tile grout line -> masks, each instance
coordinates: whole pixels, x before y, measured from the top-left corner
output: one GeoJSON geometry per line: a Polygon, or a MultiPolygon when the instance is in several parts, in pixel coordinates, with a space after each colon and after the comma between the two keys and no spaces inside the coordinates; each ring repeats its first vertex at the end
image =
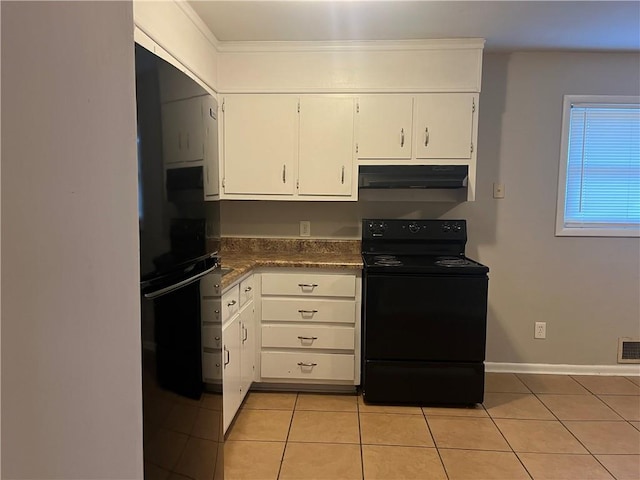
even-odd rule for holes
{"type": "MultiPolygon", "coordinates": [[[[513,448],[506,437],[497,424],[487,408],[485,407],[483,402],[482,404],[489,418],[504,440],[510,449],[512,454],[513,454],[526,472],[530,479],[533,479],[533,475],[526,466],[518,454],[513,448]]],[[[518,380],[528,389],[531,394],[533,394],[532,390],[516,375],[515,375],[518,380]]],[[[485,392],[486,394],[491,392],[485,392]]]]}
{"type": "Polygon", "coordinates": [[[448,471],[440,453],[440,449],[437,444],[433,433],[431,430],[427,416],[424,410],[424,408],[420,407],[428,429],[430,435],[435,448],[441,463],[446,479],[449,480],[450,478],[448,471]]]}
{"type": "Polygon", "coordinates": [[[296,392],[296,394],[292,411],[291,416],[289,427],[287,431],[287,435],[285,439],[284,446],[277,475],[275,480],[278,480],[280,477],[285,456],[287,450],[288,440],[292,426],[298,400],[299,396],[299,392],[296,392]]]}
{"type": "Polygon", "coordinates": [[[360,395],[356,394],[356,409],[358,421],[358,425],[360,453],[361,467],[362,475],[362,479],[365,480],[364,457],[362,439],[361,425],[360,418],[360,404],[359,399],[360,395]]]}
{"type": "MultiPolygon", "coordinates": [[[[603,467],[605,471],[611,475],[614,479],[616,478],[596,456],[577,437],[564,423],[550,408],[546,406],[542,400],[538,395],[538,393],[532,391],[533,395],[544,405],[557,420],[569,433],[586,451],[588,455],[594,459],[597,463],[603,467]]],[[[580,383],[580,382],[569,375],[568,377],[579,384],[588,391],[590,395],[596,398],[604,404],[607,405],[603,401],[598,398],[594,393],[585,386],[580,383]]],[[[518,457],[520,459],[519,455],[516,454],[518,457]]],[[[607,407],[612,408],[608,406],[608,404],[607,407]]],[[[614,413],[618,413],[614,411],[614,413]]]]}

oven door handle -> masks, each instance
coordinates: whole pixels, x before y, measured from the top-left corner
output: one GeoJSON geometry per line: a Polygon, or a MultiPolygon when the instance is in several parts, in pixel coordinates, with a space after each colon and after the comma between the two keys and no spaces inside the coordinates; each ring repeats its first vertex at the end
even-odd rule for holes
{"type": "Polygon", "coordinates": [[[144,297],[148,299],[154,299],[166,294],[170,293],[181,288],[193,283],[199,280],[206,275],[210,273],[218,267],[217,263],[212,267],[188,278],[174,284],[168,286],[159,290],[144,294],[144,297]]]}

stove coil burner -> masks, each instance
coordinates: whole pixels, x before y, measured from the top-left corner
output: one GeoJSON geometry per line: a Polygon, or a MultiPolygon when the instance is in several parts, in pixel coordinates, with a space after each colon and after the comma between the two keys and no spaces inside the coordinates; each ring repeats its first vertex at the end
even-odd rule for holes
{"type": "Polygon", "coordinates": [[[397,266],[402,265],[402,262],[392,255],[378,255],[373,258],[374,262],[374,265],[383,266],[397,266]]]}
{"type": "Polygon", "coordinates": [[[474,262],[468,261],[470,260],[464,258],[450,257],[443,257],[435,261],[435,264],[439,266],[449,267],[472,266],[474,262]]]}

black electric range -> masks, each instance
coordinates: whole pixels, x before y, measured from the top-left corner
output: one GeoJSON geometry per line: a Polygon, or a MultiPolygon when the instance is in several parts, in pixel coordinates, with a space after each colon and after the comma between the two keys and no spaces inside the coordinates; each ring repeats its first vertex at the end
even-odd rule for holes
{"type": "Polygon", "coordinates": [[[363,286],[363,399],[369,403],[408,404],[473,404],[483,402],[488,280],[488,267],[464,256],[467,237],[466,220],[365,220],[362,226],[362,252],[364,263],[363,286]]]}

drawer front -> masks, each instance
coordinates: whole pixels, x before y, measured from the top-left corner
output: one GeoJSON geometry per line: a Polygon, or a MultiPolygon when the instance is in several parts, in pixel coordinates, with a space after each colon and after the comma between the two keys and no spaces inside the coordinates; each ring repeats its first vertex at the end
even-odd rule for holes
{"type": "Polygon", "coordinates": [[[303,352],[261,352],[261,378],[284,379],[338,380],[349,381],[354,381],[354,355],[348,354],[327,354],[303,352]]]}
{"type": "Polygon", "coordinates": [[[355,323],[356,313],[356,303],[352,300],[331,300],[297,299],[262,298],[262,321],[269,321],[296,322],[318,322],[347,323],[351,324],[355,323]]]}
{"type": "Polygon", "coordinates": [[[204,325],[202,328],[202,346],[205,348],[210,348],[219,350],[222,349],[222,332],[221,325],[204,325]]]}
{"type": "Polygon", "coordinates": [[[202,321],[208,323],[221,323],[222,316],[221,313],[221,298],[213,299],[205,298],[201,300],[201,309],[202,321]]]}
{"type": "Polygon", "coordinates": [[[253,275],[246,279],[241,282],[239,288],[239,299],[240,307],[247,303],[254,298],[254,279],[253,275]]]}
{"type": "Polygon", "coordinates": [[[201,296],[208,297],[213,297],[221,295],[221,290],[220,285],[221,277],[220,275],[208,274],[203,277],[200,282],[200,288],[201,296]]]}
{"type": "Polygon", "coordinates": [[[215,381],[219,382],[222,378],[222,371],[220,363],[220,354],[215,354],[204,352],[202,359],[202,365],[203,381],[215,381]]]}
{"type": "Polygon", "coordinates": [[[266,273],[262,275],[262,295],[269,295],[323,296],[344,297],[354,297],[356,289],[356,277],[352,274],[335,274],[279,273],[266,273]]]}
{"type": "Polygon", "coordinates": [[[237,284],[222,295],[222,321],[225,322],[230,319],[238,312],[239,306],[239,288],[237,284]]]}
{"type": "Polygon", "coordinates": [[[278,325],[262,325],[262,347],[271,348],[296,348],[319,349],[330,349],[353,350],[355,343],[355,330],[353,327],[331,326],[278,325]]]}

